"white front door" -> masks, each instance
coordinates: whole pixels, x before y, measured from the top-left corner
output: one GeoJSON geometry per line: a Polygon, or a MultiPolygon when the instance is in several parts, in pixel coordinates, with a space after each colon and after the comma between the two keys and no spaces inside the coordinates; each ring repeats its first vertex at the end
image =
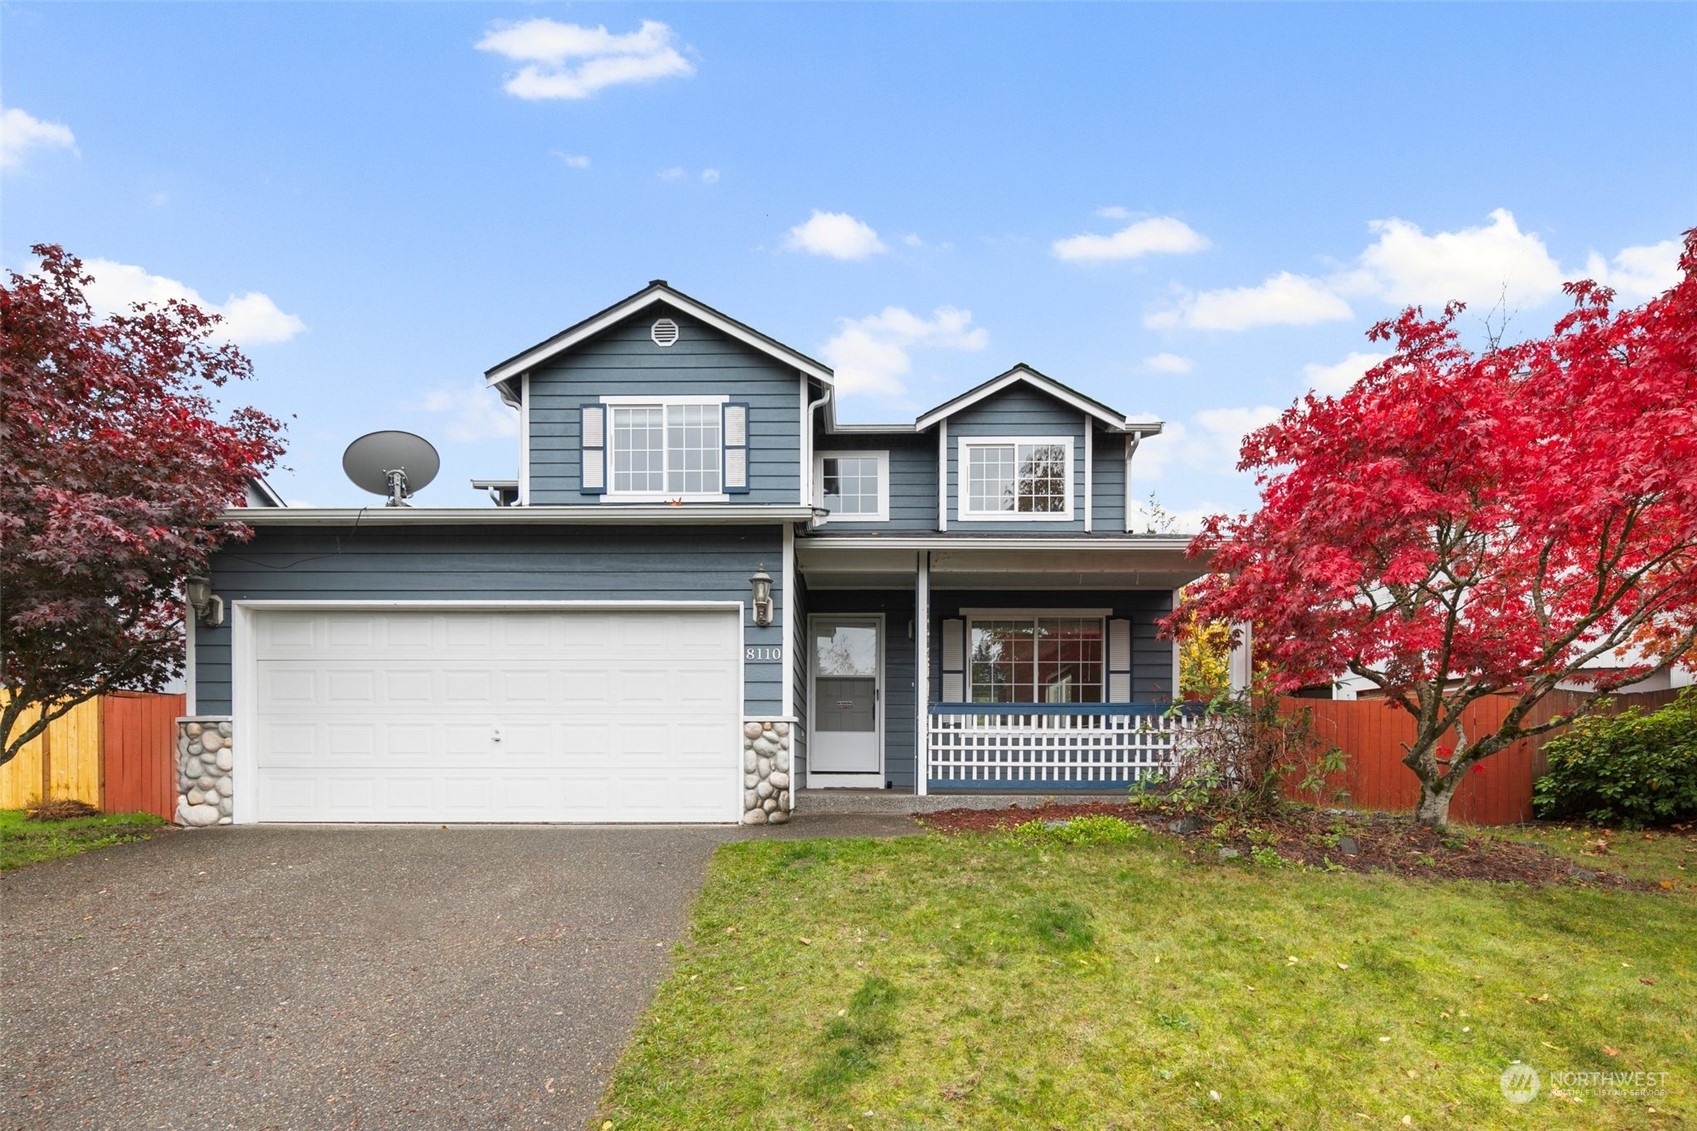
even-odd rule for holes
{"type": "Polygon", "coordinates": [[[812,677],[809,783],[816,786],[845,785],[882,787],[881,658],[881,618],[869,616],[819,616],[811,621],[810,642],[812,677]]]}
{"type": "Polygon", "coordinates": [[[312,822],[732,822],[741,815],[740,625],[735,612],[684,610],[265,610],[254,615],[255,805],[248,820],[312,822]]]}

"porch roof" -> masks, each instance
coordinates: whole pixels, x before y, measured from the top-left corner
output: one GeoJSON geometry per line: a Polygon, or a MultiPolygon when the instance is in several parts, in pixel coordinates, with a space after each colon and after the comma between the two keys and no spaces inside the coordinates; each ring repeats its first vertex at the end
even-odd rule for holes
{"type": "Polygon", "coordinates": [[[1019,588],[1036,590],[1097,589],[1176,589],[1207,572],[1206,560],[1186,557],[1190,537],[1162,535],[1003,536],[935,535],[802,538],[795,542],[796,562],[808,586],[817,589],[904,589],[912,587],[923,555],[929,556],[932,589],[1019,588]]]}

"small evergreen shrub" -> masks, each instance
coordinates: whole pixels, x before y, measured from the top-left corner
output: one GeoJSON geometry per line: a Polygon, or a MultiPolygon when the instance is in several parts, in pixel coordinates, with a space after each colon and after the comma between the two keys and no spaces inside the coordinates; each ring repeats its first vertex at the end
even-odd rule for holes
{"type": "Polygon", "coordinates": [[[1631,828],[1664,825],[1697,819],[1697,688],[1683,692],[1675,702],[1649,715],[1633,707],[1616,716],[1595,715],[1578,720],[1567,732],[1545,745],[1549,771],[1534,784],[1533,810],[1542,818],[1581,818],[1596,824],[1631,828]]]}

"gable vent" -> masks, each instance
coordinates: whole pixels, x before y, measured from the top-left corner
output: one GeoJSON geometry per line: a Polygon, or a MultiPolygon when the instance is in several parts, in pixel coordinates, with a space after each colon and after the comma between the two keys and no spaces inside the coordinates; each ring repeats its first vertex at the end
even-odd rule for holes
{"type": "Polygon", "coordinates": [[[679,336],[679,329],[674,320],[662,318],[654,323],[651,330],[651,337],[655,344],[661,347],[669,347],[677,341],[679,336]]]}

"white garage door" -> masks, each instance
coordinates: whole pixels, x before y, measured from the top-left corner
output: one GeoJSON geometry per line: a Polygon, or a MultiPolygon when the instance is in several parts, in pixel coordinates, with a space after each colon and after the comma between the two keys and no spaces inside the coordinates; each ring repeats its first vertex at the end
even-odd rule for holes
{"type": "Polygon", "coordinates": [[[254,810],[257,821],[368,822],[726,822],[741,816],[739,618],[729,611],[381,611],[289,612],[270,610],[255,614],[257,729],[254,810]]]}

